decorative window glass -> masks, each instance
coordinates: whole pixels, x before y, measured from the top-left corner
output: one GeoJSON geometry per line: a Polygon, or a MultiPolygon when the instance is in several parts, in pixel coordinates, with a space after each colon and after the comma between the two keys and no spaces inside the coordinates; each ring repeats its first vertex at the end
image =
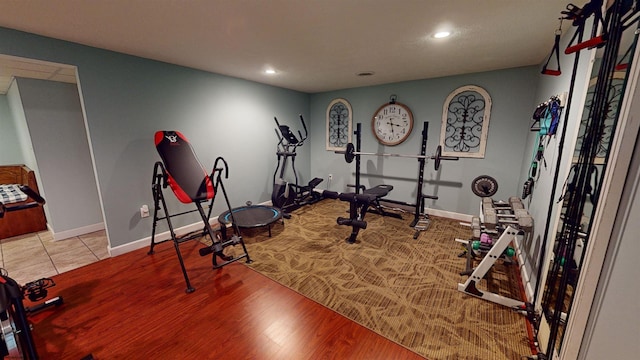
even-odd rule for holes
{"type": "MultiPolygon", "coordinates": [[[[601,135],[598,139],[598,143],[596,156],[594,160],[595,164],[604,164],[609,150],[617,118],[620,105],[621,96],[624,92],[626,73],[622,71],[615,71],[611,80],[610,86],[609,97],[606,101],[608,110],[601,129],[601,135]]],[[[586,128],[591,112],[591,107],[593,106],[595,87],[597,81],[597,77],[590,80],[585,102],[582,119],[579,127],[577,141],[574,153],[574,162],[577,162],[580,154],[580,150],[585,137],[586,128]]]]}
{"type": "Polygon", "coordinates": [[[350,143],[352,139],[352,108],[348,101],[344,99],[338,98],[331,101],[327,108],[326,119],[326,150],[345,150],[348,143],[350,143]]]}
{"type": "Polygon", "coordinates": [[[443,156],[453,156],[475,158],[484,158],[486,144],[488,132],[491,106],[491,99],[487,91],[480,87],[472,85],[467,85],[454,90],[447,98],[444,103],[440,142],[443,156]]]}

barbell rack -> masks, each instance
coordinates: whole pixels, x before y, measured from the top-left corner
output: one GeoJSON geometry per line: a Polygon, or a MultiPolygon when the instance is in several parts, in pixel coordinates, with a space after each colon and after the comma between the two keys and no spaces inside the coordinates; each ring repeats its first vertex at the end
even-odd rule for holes
{"type": "MultiPolygon", "coordinates": [[[[409,226],[418,229],[416,226],[421,221],[420,217],[424,214],[424,199],[430,199],[437,200],[438,196],[423,195],[424,173],[424,167],[427,159],[434,159],[434,169],[438,172],[441,160],[459,160],[459,158],[454,156],[442,156],[441,152],[442,150],[440,145],[437,147],[436,154],[431,156],[426,155],[426,149],[428,133],[428,122],[424,122],[423,125],[420,155],[413,155],[386,153],[361,152],[361,123],[357,123],[354,133],[356,136],[356,145],[349,143],[345,151],[334,151],[338,154],[343,154],[347,163],[351,163],[355,159],[356,161],[355,178],[355,193],[359,193],[365,187],[360,184],[360,156],[381,156],[411,158],[419,159],[419,169],[416,199],[415,204],[410,204],[405,202],[383,198],[379,200],[386,202],[414,207],[414,219],[409,226]]],[[[416,231],[426,230],[426,226],[425,228],[416,231]]],[[[417,238],[417,232],[413,239],[417,238]]]]}

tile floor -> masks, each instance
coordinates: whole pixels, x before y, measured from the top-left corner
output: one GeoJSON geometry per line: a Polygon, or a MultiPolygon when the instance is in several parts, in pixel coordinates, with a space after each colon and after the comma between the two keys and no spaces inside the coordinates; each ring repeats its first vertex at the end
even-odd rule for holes
{"type": "Polygon", "coordinates": [[[0,266],[7,271],[9,276],[22,285],[41,278],[53,276],[109,257],[108,246],[108,241],[104,230],[54,242],[52,236],[48,231],[23,235],[0,240],[0,266]]]}

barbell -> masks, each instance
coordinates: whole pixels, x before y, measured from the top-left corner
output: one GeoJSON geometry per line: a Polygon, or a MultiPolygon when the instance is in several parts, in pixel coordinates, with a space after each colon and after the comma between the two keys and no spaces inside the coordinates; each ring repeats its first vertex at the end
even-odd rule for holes
{"type": "Polygon", "coordinates": [[[442,148],[440,145],[437,147],[435,155],[430,156],[424,155],[399,154],[391,153],[382,153],[360,152],[355,151],[354,143],[348,143],[345,150],[335,151],[336,154],[344,154],[345,160],[347,163],[351,163],[357,155],[373,156],[400,157],[422,159],[430,159],[434,160],[434,169],[439,171],[441,160],[459,160],[459,157],[453,156],[442,156],[442,148]]]}

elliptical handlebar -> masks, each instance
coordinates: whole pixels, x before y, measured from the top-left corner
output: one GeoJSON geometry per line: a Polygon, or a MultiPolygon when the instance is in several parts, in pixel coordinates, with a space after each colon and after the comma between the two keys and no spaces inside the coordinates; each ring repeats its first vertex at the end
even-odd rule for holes
{"type": "Polygon", "coordinates": [[[299,115],[305,134],[303,138],[302,134],[298,129],[298,133],[299,133],[302,140],[300,141],[303,142],[307,139],[308,135],[308,133],[306,125],[304,120],[302,114],[299,114],[299,115]]]}
{"type": "Polygon", "coordinates": [[[273,117],[277,126],[276,130],[276,134],[279,139],[278,145],[282,145],[286,149],[290,147],[296,148],[303,145],[305,140],[308,138],[308,131],[304,120],[302,114],[299,114],[300,118],[304,132],[304,136],[301,130],[297,130],[299,138],[295,135],[287,125],[282,125],[278,122],[277,117],[273,117]]]}

